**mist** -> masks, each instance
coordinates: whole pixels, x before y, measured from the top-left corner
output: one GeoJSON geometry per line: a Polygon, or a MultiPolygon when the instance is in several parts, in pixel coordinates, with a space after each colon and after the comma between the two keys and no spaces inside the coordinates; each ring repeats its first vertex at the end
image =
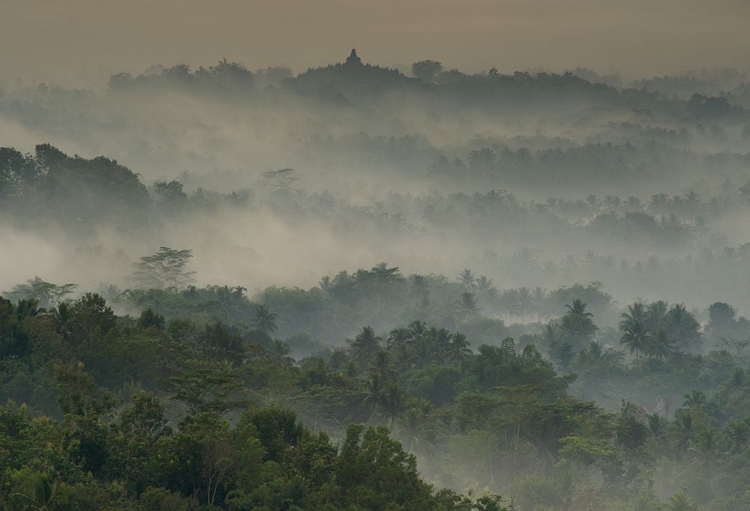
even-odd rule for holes
{"type": "Polygon", "coordinates": [[[8,482],[0,490],[0,509],[104,509],[296,509],[617,510],[738,509],[747,500],[750,344],[750,72],[745,64],[747,2],[659,2],[411,2],[398,4],[187,2],[11,2],[0,20],[0,59],[0,416],[0,471],[8,482]]]}
{"type": "MultiPolygon", "coordinates": [[[[561,286],[598,281],[622,303],[658,295],[704,309],[722,294],[742,311],[747,294],[732,276],[716,279],[722,252],[745,243],[740,225],[748,202],[742,188],[750,179],[750,165],[745,148],[748,132],[740,71],[701,77],[704,88],[721,90],[727,77],[736,77],[728,96],[680,95],[601,83],[597,74],[579,69],[571,73],[468,74],[437,68],[425,79],[372,65],[325,67],[296,75],[284,67],[249,71],[244,66],[223,60],[208,68],[155,67],[140,75],[116,74],[101,88],[86,90],[42,86],[7,90],[0,99],[5,141],[23,154],[43,142],[84,160],[103,155],[128,168],[149,191],[152,216],[138,226],[73,216],[52,229],[43,221],[19,231],[10,222],[3,236],[10,260],[26,242],[33,252],[46,253],[43,267],[5,274],[1,280],[5,289],[42,272],[49,281],[73,281],[90,286],[109,281],[126,287],[131,264],[160,246],[188,247],[194,251],[193,269],[199,284],[239,285],[256,291],[272,285],[311,287],[323,276],[388,262],[408,272],[454,276],[468,266],[505,287],[561,286]],[[181,188],[177,199],[154,192],[154,183],[175,181],[181,188]],[[630,268],[649,262],[664,271],[634,279],[630,268]],[[124,264],[116,270],[106,263],[115,253],[124,264]],[[700,262],[708,252],[720,257],[704,267],[700,262]],[[325,75],[339,76],[339,85],[331,85],[325,75]],[[677,279],[668,267],[691,275],[677,279]],[[692,297],[699,286],[704,298],[692,297]]],[[[695,84],[695,78],[680,75],[668,83],[695,84]]]]}

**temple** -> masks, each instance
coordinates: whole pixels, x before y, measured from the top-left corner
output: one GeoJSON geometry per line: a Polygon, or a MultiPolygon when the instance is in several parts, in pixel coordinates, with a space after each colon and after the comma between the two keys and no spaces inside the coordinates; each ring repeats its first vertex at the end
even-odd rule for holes
{"type": "Polygon", "coordinates": [[[345,63],[348,66],[361,66],[362,64],[360,57],[356,54],[356,49],[352,49],[350,54],[345,63]]]}

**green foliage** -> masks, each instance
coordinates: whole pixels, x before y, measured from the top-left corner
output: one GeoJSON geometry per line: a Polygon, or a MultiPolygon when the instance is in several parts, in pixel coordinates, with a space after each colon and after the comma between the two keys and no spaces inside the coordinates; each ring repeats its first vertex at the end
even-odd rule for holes
{"type": "MultiPolygon", "coordinates": [[[[61,300],[50,312],[41,311],[34,300],[0,301],[0,339],[5,350],[0,361],[0,393],[28,404],[0,407],[0,470],[11,483],[2,488],[0,503],[15,506],[47,501],[51,508],[96,508],[96,502],[111,501],[111,508],[178,509],[218,508],[227,509],[505,509],[492,490],[508,488],[518,505],[565,509],[613,507],[642,495],[644,510],[657,504],[650,486],[685,484],[693,501],[718,505],[742,495],[749,435],[750,387],[736,357],[724,350],[697,356],[676,351],[697,331],[686,310],[660,302],[631,306],[622,317],[622,330],[657,332],[629,364],[618,350],[616,330],[598,331],[584,301],[575,298],[559,320],[548,323],[539,334],[496,338],[471,350],[472,336],[417,319],[382,333],[370,326],[357,329],[346,348],[331,349],[304,333],[286,340],[269,336],[281,332],[302,293],[276,290],[265,294],[263,305],[250,302],[242,288],[211,286],[203,289],[130,290],[124,299],[143,304],[136,317],[117,316],[100,295],[87,293],[74,301],[61,300]],[[614,414],[577,395],[577,378],[600,382],[605,392],[615,385],[670,389],[669,402],[683,405],[671,417],[667,405],[654,411],[636,399],[624,400],[614,414]],[[437,484],[474,492],[475,497],[434,490],[418,474],[437,484]],[[560,377],[545,352],[560,366],[580,373],[560,377]],[[295,361],[290,344],[313,355],[295,361]],[[666,336],[665,352],[658,352],[652,339],[666,336]]],[[[352,277],[341,276],[304,295],[335,311],[337,294],[387,310],[393,297],[422,293],[426,280],[401,278],[396,269],[381,265],[352,277]]],[[[456,293],[444,300],[447,324],[464,321],[469,330],[483,324],[455,308],[462,294],[473,303],[481,280],[466,271],[458,282],[439,284],[456,293]]],[[[513,299],[520,303],[533,291],[518,291],[513,299]]]]}

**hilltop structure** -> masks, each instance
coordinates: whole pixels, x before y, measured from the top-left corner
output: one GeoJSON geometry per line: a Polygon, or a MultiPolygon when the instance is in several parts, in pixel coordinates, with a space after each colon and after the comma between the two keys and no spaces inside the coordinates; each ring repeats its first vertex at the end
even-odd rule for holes
{"type": "Polygon", "coordinates": [[[352,49],[350,54],[348,58],[346,60],[345,65],[353,67],[362,65],[362,62],[360,58],[356,53],[356,49],[352,49]]]}
{"type": "Polygon", "coordinates": [[[297,76],[295,80],[295,86],[307,91],[316,90],[317,93],[330,98],[337,102],[345,103],[354,96],[363,95],[371,95],[376,91],[412,85],[411,80],[397,70],[364,63],[355,49],[351,50],[345,61],[318,68],[312,68],[297,76]]]}

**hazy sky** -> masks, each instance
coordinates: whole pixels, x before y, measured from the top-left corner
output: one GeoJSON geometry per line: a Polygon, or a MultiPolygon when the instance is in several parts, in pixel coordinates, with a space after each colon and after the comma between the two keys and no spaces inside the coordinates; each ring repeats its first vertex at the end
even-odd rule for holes
{"type": "Polygon", "coordinates": [[[343,60],[351,47],[356,47],[365,61],[394,65],[431,57],[463,69],[476,70],[496,67],[503,72],[542,66],[557,70],[583,65],[601,71],[620,70],[630,74],[649,75],[703,67],[739,66],[745,69],[750,51],[750,0],[367,0],[0,0],[0,77],[66,81],[105,76],[119,70],[139,71],[153,63],[211,65],[224,56],[252,68],[284,63],[299,72],[310,66],[343,60]]]}

